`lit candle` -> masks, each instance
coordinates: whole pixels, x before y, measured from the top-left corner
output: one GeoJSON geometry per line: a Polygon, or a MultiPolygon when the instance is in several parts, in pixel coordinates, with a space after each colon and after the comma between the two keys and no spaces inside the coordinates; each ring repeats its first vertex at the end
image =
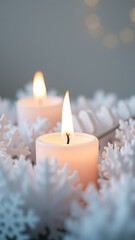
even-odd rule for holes
{"type": "Polygon", "coordinates": [[[36,143],[36,157],[37,161],[41,161],[47,156],[51,160],[55,156],[61,166],[66,163],[68,163],[69,167],[72,172],[76,170],[78,171],[79,178],[81,183],[82,183],[84,188],[90,183],[94,183],[97,187],[98,172],[97,168],[98,162],[98,149],[99,147],[98,140],[95,136],[83,133],[74,133],[73,127],[71,110],[69,96],[68,91],[65,96],[63,105],[62,122],[62,129],[61,133],[52,133],[41,136],[37,138],[36,143]]]}
{"type": "Polygon", "coordinates": [[[17,101],[17,108],[18,122],[19,128],[22,128],[25,120],[28,120],[30,124],[34,122],[35,122],[38,117],[45,118],[47,118],[50,122],[52,127],[55,126],[58,121],[60,121],[61,117],[62,109],[62,102],[63,102],[62,98],[54,96],[54,97],[47,96],[45,83],[44,81],[44,77],[42,73],[43,72],[38,72],[36,73],[35,73],[33,81],[33,98],[27,98],[21,99],[17,101]]]}

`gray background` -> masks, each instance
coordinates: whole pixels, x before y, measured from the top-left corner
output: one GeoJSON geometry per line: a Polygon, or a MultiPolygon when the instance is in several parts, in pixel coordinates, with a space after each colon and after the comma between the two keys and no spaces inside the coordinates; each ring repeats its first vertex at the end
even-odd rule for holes
{"type": "MultiPolygon", "coordinates": [[[[68,89],[72,97],[82,94],[91,97],[96,89],[102,88],[106,91],[116,92],[121,97],[125,97],[129,96],[135,92],[135,41],[129,44],[119,43],[118,46],[112,49],[106,47],[101,39],[96,39],[91,36],[85,24],[86,18],[89,13],[89,9],[85,4],[83,0],[0,0],[0,95],[3,97],[14,97],[16,90],[24,86],[24,84],[32,79],[35,71],[40,70],[45,74],[47,88],[57,88],[60,93],[64,93],[68,89]]],[[[112,32],[118,34],[121,29],[130,25],[129,14],[130,9],[135,6],[135,1],[131,0],[100,0],[99,4],[96,10],[101,20],[103,25],[108,32],[112,32]]]]}

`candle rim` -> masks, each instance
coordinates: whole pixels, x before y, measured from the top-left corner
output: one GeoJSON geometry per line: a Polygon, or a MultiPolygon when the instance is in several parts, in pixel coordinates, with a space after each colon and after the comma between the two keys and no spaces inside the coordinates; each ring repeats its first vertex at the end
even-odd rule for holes
{"type": "Polygon", "coordinates": [[[50,107],[48,108],[56,106],[63,103],[63,98],[58,96],[47,96],[44,101],[42,105],[37,105],[35,99],[31,96],[32,97],[27,97],[19,99],[17,102],[17,104],[21,103],[22,105],[28,108],[31,107],[39,108],[50,107]],[[53,100],[51,104],[44,104],[47,103],[47,100],[49,103],[49,100],[53,100]],[[27,104],[27,101],[31,101],[31,103],[27,104]]]}
{"type": "Polygon", "coordinates": [[[57,148],[58,147],[66,148],[70,147],[68,148],[78,147],[85,146],[83,145],[89,144],[94,140],[99,143],[99,141],[97,137],[91,134],[86,133],[74,132],[74,134],[75,138],[77,134],[78,137],[83,135],[85,137],[89,140],[88,141],[80,142],[81,143],[69,144],[64,143],[62,144],[58,143],[54,143],[41,140],[41,138],[42,138],[48,135],[58,135],[62,137],[61,132],[57,132],[55,133],[48,133],[40,136],[36,139],[36,143],[43,145],[45,144],[50,146],[50,145],[57,148]]]}

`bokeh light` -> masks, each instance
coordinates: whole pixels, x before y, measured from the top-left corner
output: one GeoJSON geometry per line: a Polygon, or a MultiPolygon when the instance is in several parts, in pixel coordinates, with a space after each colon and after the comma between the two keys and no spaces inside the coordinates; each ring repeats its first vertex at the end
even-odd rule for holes
{"type": "Polygon", "coordinates": [[[132,8],[129,15],[131,20],[131,21],[135,23],[135,8],[132,8]]]}
{"type": "Polygon", "coordinates": [[[97,38],[102,38],[105,32],[102,26],[101,27],[101,24],[99,28],[94,30],[90,32],[92,36],[92,37],[97,38]]]}
{"type": "MultiPolygon", "coordinates": [[[[84,2],[87,6],[91,7],[90,12],[89,10],[90,14],[86,17],[86,24],[89,31],[92,36],[93,37],[97,38],[101,38],[101,39],[106,47],[111,48],[112,48],[116,47],[118,43],[123,43],[127,44],[132,42],[135,38],[135,31],[133,23],[135,23],[135,8],[132,8],[128,13],[130,18],[132,22],[130,22],[130,26],[122,29],[116,34],[112,33],[106,29],[104,27],[101,22],[96,10],[96,6],[98,5],[99,1],[100,0],[84,0],[84,2]]],[[[135,3],[135,0],[134,1],[135,3]]]]}
{"type": "Polygon", "coordinates": [[[100,22],[100,21],[97,15],[93,14],[89,15],[86,19],[86,24],[89,30],[95,30],[99,29],[101,25],[100,22]]]}
{"type": "Polygon", "coordinates": [[[94,7],[98,5],[97,4],[99,3],[99,0],[84,0],[85,4],[90,7],[94,7]]]}
{"type": "Polygon", "coordinates": [[[131,43],[134,39],[134,34],[133,30],[129,28],[127,28],[123,29],[120,33],[120,36],[121,40],[125,43],[131,43]]]}
{"type": "Polygon", "coordinates": [[[116,35],[112,34],[106,34],[104,37],[103,42],[104,40],[104,45],[109,48],[113,48],[117,46],[118,42],[118,39],[116,35]]]}

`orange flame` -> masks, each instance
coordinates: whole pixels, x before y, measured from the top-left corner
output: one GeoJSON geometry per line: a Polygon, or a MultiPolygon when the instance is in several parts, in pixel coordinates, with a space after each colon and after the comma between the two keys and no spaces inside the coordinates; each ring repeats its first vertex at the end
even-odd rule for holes
{"type": "Polygon", "coordinates": [[[33,83],[33,95],[36,100],[41,101],[45,98],[47,94],[46,89],[46,87],[43,74],[42,72],[36,72],[34,76],[33,83]]]}
{"type": "Polygon", "coordinates": [[[62,119],[62,124],[61,131],[63,136],[64,134],[64,136],[68,134],[70,135],[74,135],[74,131],[73,124],[72,115],[70,101],[69,96],[69,92],[67,91],[65,95],[63,104],[62,119]]]}

